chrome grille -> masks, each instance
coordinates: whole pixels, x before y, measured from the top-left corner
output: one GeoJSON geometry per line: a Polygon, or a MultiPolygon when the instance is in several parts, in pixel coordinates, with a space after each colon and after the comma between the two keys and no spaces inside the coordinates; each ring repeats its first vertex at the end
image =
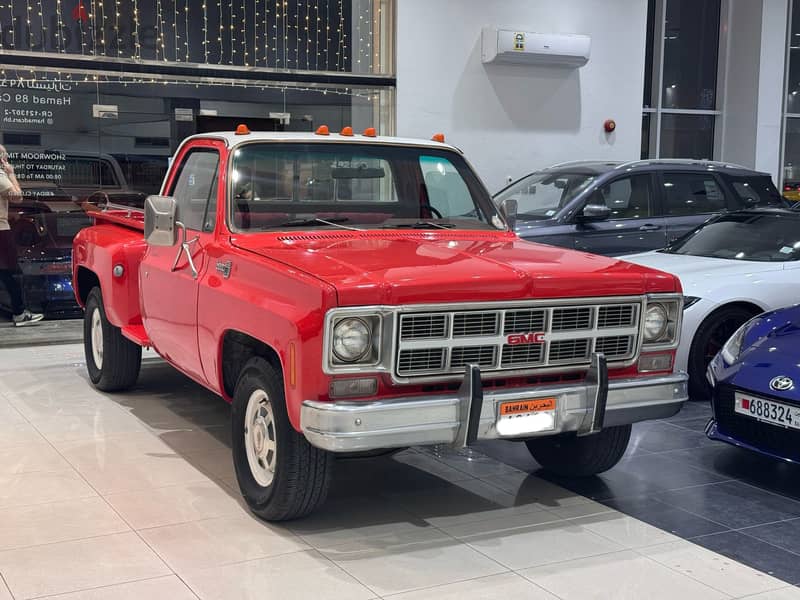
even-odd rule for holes
{"type": "Polygon", "coordinates": [[[479,346],[477,347],[456,347],[451,350],[451,356],[450,365],[453,369],[465,366],[469,364],[476,364],[482,367],[486,367],[490,368],[495,366],[496,346],[479,346]]]}
{"type": "Polygon", "coordinates": [[[478,364],[484,373],[509,371],[532,373],[548,368],[581,367],[588,365],[592,352],[603,352],[611,366],[634,363],[640,344],[640,323],[644,299],[640,297],[626,298],[617,297],[590,303],[570,303],[566,301],[531,302],[526,305],[497,305],[459,310],[444,306],[422,311],[400,313],[398,323],[395,374],[404,379],[462,373],[466,364],[478,364]]]}
{"type": "Polygon", "coordinates": [[[447,315],[440,315],[412,314],[401,316],[401,340],[446,338],[447,334],[447,315]]]}
{"type": "Polygon", "coordinates": [[[427,349],[404,350],[400,352],[398,363],[398,374],[402,375],[406,375],[414,373],[439,372],[444,371],[445,361],[445,348],[429,348],[427,349]]]}
{"type": "Polygon", "coordinates": [[[495,312],[465,313],[455,314],[453,317],[453,337],[466,337],[489,336],[498,334],[499,320],[499,313],[495,312]]]}
{"type": "Polygon", "coordinates": [[[579,361],[583,362],[589,360],[589,351],[591,343],[591,339],[577,339],[573,340],[563,340],[551,342],[547,360],[551,363],[560,363],[565,361],[570,362],[579,361]]]}
{"type": "Polygon", "coordinates": [[[608,356],[623,356],[630,353],[632,344],[634,339],[632,336],[613,336],[609,337],[598,338],[595,343],[595,352],[602,353],[608,356]]]}
{"type": "Polygon", "coordinates": [[[592,325],[593,307],[569,307],[567,308],[558,308],[553,310],[551,327],[552,331],[571,331],[591,329],[592,325]]]}
{"type": "Polygon", "coordinates": [[[542,309],[534,309],[532,310],[523,310],[507,311],[505,315],[504,330],[505,334],[523,333],[544,331],[546,316],[546,310],[542,309]]]}
{"type": "Polygon", "coordinates": [[[537,366],[543,362],[544,352],[544,344],[524,344],[515,346],[507,345],[503,346],[501,365],[502,368],[516,368],[532,366],[537,366]]]}
{"type": "Polygon", "coordinates": [[[597,328],[601,329],[610,328],[629,327],[635,324],[637,312],[634,306],[628,305],[613,305],[609,306],[603,306],[599,308],[597,328]]]}

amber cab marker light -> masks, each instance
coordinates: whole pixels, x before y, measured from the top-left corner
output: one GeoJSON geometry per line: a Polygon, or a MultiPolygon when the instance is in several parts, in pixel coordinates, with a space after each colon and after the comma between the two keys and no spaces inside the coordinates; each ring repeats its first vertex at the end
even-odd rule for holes
{"type": "Polygon", "coordinates": [[[346,126],[341,130],[340,135],[343,136],[351,137],[354,135],[352,127],[348,126],[346,126]]]}
{"type": "Polygon", "coordinates": [[[247,135],[251,133],[252,132],[250,130],[246,124],[239,124],[236,129],[235,132],[236,135],[247,135]]]}
{"type": "Polygon", "coordinates": [[[442,133],[435,133],[431,138],[432,140],[440,143],[444,143],[445,141],[445,135],[442,133]]]}
{"type": "Polygon", "coordinates": [[[329,127],[326,125],[322,125],[317,128],[316,132],[316,136],[317,135],[327,136],[330,135],[329,127]]]}
{"type": "Polygon", "coordinates": [[[365,129],[363,133],[363,136],[372,138],[377,137],[377,133],[375,128],[374,127],[370,127],[366,129],[365,129]]]}

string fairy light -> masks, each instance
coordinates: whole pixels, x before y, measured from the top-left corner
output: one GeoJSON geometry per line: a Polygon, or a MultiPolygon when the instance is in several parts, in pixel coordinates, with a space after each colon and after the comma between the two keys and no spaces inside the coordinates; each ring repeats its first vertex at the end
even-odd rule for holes
{"type": "Polygon", "coordinates": [[[141,44],[139,26],[140,26],[139,17],[139,13],[138,0],[133,0],[133,7],[134,29],[133,33],[134,49],[134,58],[140,61],[141,57],[141,44]]]}
{"type": "Polygon", "coordinates": [[[30,15],[32,9],[30,5],[30,1],[26,0],[26,11],[25,15],[27,27],[26,29],[27,33],[28,43],[28,49],[31,49],[33,47],[33,43],[31,23],[31,13],[30,15]]]}
{"type": "Polygon", "coordinates": [[[336,57],[337,57],[336,64],[336,70],[339,71],[344,70],[345,61],[344,56],[345,52],[344,39],[344,19],[343,2],[342,0],[338,0],[338,16],[337,35],[338,39],[336,57]]]}
{"type": "Polygon", "coordinates": [[[56,0],[56,30],[55,34],[56,40],[56,50],[60,53],[62,50],[63,34],[62,11],[62,5],[61,7],[62,0],[56,0]]]}
{"type": "Polygon", "coordinates": [[[189,28],[190,19],[189,8],[189,0],[185,0],[184,11],[184,33],[185,37],[184,44],[184,48],[185,62],[190,62],[190,54],[189,41],[190,37],[189,28]]]}
{"type": "Polygon", "coordinates": [[[222,64],[223,58],[223,44],[224,32],[223,25],[224,27],[223,10],[221,0],[217,0],[217,5],[219,20],[219,35],[218,39],[219,47],[219,64],[222,64]]]}
{"type": "Polygon", "coordinates": [[[309,25],[310,27],[310,4],[307,0],[306,5],[305,27],[304,28],[306,40],[306,70],[309,70],[310,66],[310,38],[311,40],[309,25]]]}
{"type": "Polygon", "coordinates": [[[114,14],[115,22],[114,30],[115,34],[114,44],[116,48],[116,52],[117,56],[120,56],[122,52],[121,44],[119,23],[120,13],[120,0],[115,0],[114,14]]]}
{"type": "Polygon", "coordinates": [[[315,59],[314,66],[315,70],[319,68],[319,59],[320,55],[319,48],[319,35],[321,24],[321,20],[319,8],[319,1],[315,5],[316,16],[314,29],[315,31],[315,40],[314,49],[315,59]]]}
{"type": "Polygon", "coordinates": [[[178,25],[179,21],[179,7],[178,0],[173,0],[173,11],[174,15],[173,20],[173,28],[174,50],[174,62],[180,62],[180,60],[178,52],[180,44],[180,39],[178,25]]]}
{"type": "Polygon", "coordinates": [[[280,18],[280,0],[276,0],[275,5],[275,22],[273,27],[274,31],[273,40],[274,41],[273,52],[275,53],[276,61],[276,67],[280,67],[280,59],[279,55],[277,51],[278,41],[278,21],[280,18]]]}
{"type": "Polygon", "coordinates": [[[268,28],[270,11],[269,8],[269,0],[263,0],[264,22],[263,21],[264,47],[264,67],[269,67],[268,57],[268,53],[269,43],[268,39],[269,33],[268,28]]]}
{"type": "Polygon", "coordinates": [[[247,13],[246,9],[245,0],[242,0],[241,9],[242,34],[243,44],[243,55],[242,59],[245,66],[249,66],[248,38],[247,31],[247,13]]]}
{"type": "Polygon", "coordinates": [[[208,43],[208,11],[207,0],[203,0],[202,8],[203,12],[203,44],[204,60],[204,64],[209,64],[208,56],[209,58],[208,43]]]}
{"type": "Polygon", "coordinates": [[[38,5],[38,14],[40,21],[40,31],[41,47],[42,51],[46,51],[46,36],[47,28],[45,24],[44,13],[42,5],[42,0],[39,0],[38,5]]]}
{"type": "Polygon", "coordinates": [[[234,3],[229,0],[230,18],[230,23],[229,27],[230,33],[230,60],[229,64],[234,64],[234,55],[236,52],[235,45],[236,41],[235,37],[234,14],[234,3]]]}

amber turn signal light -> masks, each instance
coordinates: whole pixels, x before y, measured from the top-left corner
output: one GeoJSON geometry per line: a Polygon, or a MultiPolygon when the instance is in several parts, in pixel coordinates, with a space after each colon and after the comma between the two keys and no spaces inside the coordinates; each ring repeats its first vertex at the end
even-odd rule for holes
{"type": "Polygon", "coordinates": [[[346,126],[341,130],[340,135],[343,136],[351,137],[354,135],[352,127],[348,126],[346,126]]]}
{"type": "Polygon", "coordinates": [[[440,143],[444,143],[445,141],[445,135],[442,133],[435,133],[431,138],[432,140],[440,143]]]}
{"type": "Polygon", "coordinates": [[[250,130],[246,124],[239,124],[236,129],[235,132],[236,135],[247,135],[251,133],[252,132],[250,130]]]}
{"type": "Polygon", "coordinates": [[[321,135],[326,136],[330,135],[329,127],[326,125],[322,125],[318,127],[316,131],[316,135],[321,135]]]}
{"type": "Polygon", "coordinates": [[[373,137],[371,138],[377,137],[377,133],[375,128],[373,127],[369,127],[364,130],[363,135],[363,136],[368,137],[373,137]]]}

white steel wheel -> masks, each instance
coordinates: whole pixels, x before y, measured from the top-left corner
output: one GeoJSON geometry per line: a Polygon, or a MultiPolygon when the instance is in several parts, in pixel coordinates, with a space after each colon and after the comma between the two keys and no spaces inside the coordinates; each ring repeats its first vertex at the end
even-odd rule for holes
{"type": "Polygon", "coordinates": [[[267,487],[271,485],[275,476],[277,460],[277,449],[276,426],[273,410],[268,394],[263,389],[255,389],[249,397],[245,414],[244,435],[248,464],[253,477],[260,486],[267,487]]]}
{"type": "Polygon", "coordinates": [[[91,320],[91,343],[92,357],[95,365],[98,370],[102,370],[103,364],[103,328],[102,317],[99,307],[95,307],[92,313],[91,320]]]}

